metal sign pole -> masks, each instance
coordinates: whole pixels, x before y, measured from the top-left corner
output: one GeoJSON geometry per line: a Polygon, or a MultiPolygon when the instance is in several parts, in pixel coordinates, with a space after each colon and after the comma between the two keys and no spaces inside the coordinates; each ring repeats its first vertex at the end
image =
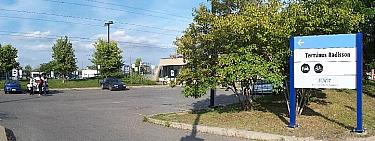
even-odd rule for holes
{"type": "Polygon", "coordinates": [[[289,61],[289,72],[290,72],[289,76],[290,82],[289,86],[290,98],[290,103],[289,110],[290,108],[289,115],[290,119],[289,126],[291,128],[295,128],[296,126],[296,100],[294,84],[294,39],[295,38],[291,37],[290,42],[290,47],[291,53],[289,61]]]}
{"type": "Polygon", "coordinates": [[[356,78],[357,100],[357,126],[355,130],[355,132],[361,133],[364,131],[362,123],[363,123],[362,114],[363,114],[362,111],[362,72],[363,68],[362,53],[363,53],[362,48],[363,44],[362,43],[362,33],[357,33],[356,36],[356,46],[357,58],[357,62],[356,66],[357,66],[356,70],[356,74],[357,74],[356,78]]]}

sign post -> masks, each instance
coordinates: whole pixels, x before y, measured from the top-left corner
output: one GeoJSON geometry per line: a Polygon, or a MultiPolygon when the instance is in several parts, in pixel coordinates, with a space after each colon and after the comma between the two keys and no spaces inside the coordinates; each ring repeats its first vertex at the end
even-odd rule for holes
{"type": "Polygon", "coordinates": [[[323,88],[346,89],[357,89],[357,127],[354,132],[363,132],[362,121],[362,33],[356,34],[348,34],[326,35],[300,36],[292,37],[290,41],[290,46],[292,53],[290,60],[290,120],[289,127],[294,128],[296,127],[296,101],[295,88],[323,88]]]}

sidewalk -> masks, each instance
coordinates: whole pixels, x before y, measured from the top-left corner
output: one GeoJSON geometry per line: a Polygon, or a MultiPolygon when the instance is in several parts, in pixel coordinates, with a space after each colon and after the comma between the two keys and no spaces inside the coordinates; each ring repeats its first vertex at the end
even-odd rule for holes
{"type": "Polygon", "coordinates": [[[7,139],[5,129],[4,127],[0,125],[0,141],[7,141],[7,139]]]}

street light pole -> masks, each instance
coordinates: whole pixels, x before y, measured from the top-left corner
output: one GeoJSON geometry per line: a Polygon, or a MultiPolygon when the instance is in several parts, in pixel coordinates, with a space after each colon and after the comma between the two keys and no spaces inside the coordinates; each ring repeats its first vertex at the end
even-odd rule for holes
{"type": "Polygon", "coordinates": [[[110,39],[110,25],[113,24],[113,21],[110,21],[106,22],[104,26],[107,26],[108,28],[107,35],[108,37],[107,38],[107,42],[109,45],[110,39]]]}

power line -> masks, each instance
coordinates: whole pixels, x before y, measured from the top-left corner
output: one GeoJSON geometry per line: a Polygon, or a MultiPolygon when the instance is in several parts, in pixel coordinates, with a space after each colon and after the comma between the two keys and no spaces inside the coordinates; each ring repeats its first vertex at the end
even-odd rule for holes
{"type": "Polygon", "coordinates": [[[183,20],[171,19],[166,17],[154,15],[153,14],[141,13],[133,11],[118,9],[106,7],[92,5],[79,3],[70,2],[54,0],[43,0],[46,1],[55,3],[66,4],[80,6],[88,7],[99,8],[103,9],[119,11],[131,13],[139,15],[147,16],[152,17],[163,19],[174,20],[185,22],[189,22],[191,21],[183,20]]]}
{"type": "MultiPolygon", "coordinates": [[[[6,16],[0,15],[0,18],[5,18],[22,19],[32,20],[41,21],[50,22],[63,23],[79,25],[89,26],[96,27],[103,27],[103,25],[99,25],[87,23],[79,22],[74,22],[59,20],[52,20],[48,19],[32,18],[27,17],[11,16],[6,16]]],[[[148,30],[143,30],[127,28],[115,27],[111,27],[115,29],[127,30],[143,32],[147,33],[151,33],[161,35],[174,36],[178,36],[178,35],[166,33],[150,31],[148,30]]]]}
{"type": "MultiPolygon", "coordinates": [[[[88,20],[101,22],[105,22],[108,20],[93,18],[82,17],[76,16],[66,15],[43,12],[39,12],[31,11],[22,10],[8,9],[0,8],[0,11],[4,11],[20,13],[34,14],[39,15],[43,15],[59,17],[70,18],[78,19],[83,20],[88,20]]],[[[171,29],[166,29],[152,26],[136,24],[124,22],[114,22],[116,23],[129,25],[142,27],[149,28],[157,29],[161,30],[172,31],[176,31],[180,32],[182,31],[171,29]]]]}
{"type": "Polygon", "coordinates": [[[170,13],[166,11],[164,12],[153,10],[146,9],[135,7],[125,5],[112,3],[99,1],[95,0],[84,0],[90,2],[103,4],[115,6],[124,7],[133,9],[137,10],[141,10],[151,12],[162,14],[172,16],[186,19],[190,19],[189,17],[179,16],[180,15],[170,14],[170,13]]]}
{"type": "MultiPolygon", "coordinates": [[[[27,37],[32,38],[36,38],[52,40],[56,40],[56,36],[58,38],[65,37],[62,35],[29,35],[33,33],[21,32],[5,31],[1,31],[0,29],[0,35],[8,36],[27,37]]],[[[122,44],[132,44],[136,46],[134,47],[142,47],[161,48],[174,48],[172,47],[167,47],[167,45],[155,44],[151,44],[139,43],[124,41],[117,41],[117,43],[122,44]]],[[[66,37],[70,38],[70,41],[83,42],[89,43],[93,43],[97,41],[97,39],[80,37],[68,36],[66,37]]]]}

